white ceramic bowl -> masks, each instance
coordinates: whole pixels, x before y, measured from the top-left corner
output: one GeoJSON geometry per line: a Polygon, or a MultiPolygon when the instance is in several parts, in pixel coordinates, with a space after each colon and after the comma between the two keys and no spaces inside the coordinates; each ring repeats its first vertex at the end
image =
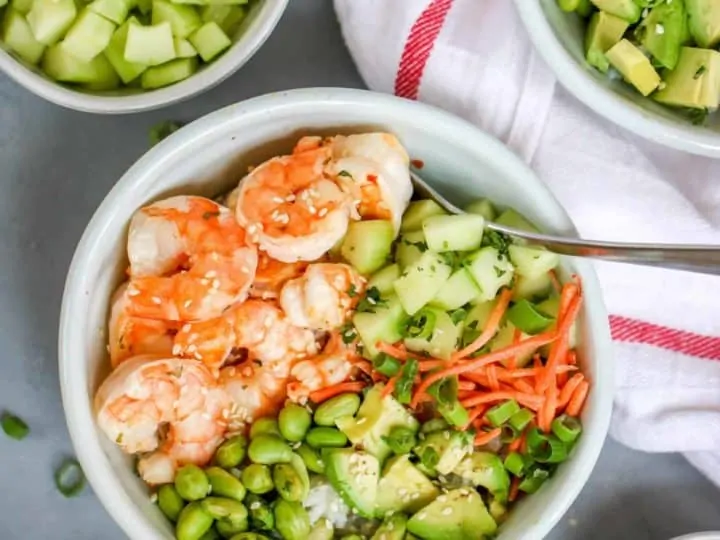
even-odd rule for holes
{"type": "Polygon", "coordinates": [[[560,81],[568,90],[589,107],[609,120],[643,137],[674,148],[697,154],[715,157],[720,157],[720,121],[712,116],[707,126],[696,126],[679,113],[642,96],[620,80],[612,80],[589,65],[584,59],[584,26],[578,16],[564,12],[557,6],[557,0],[515,0],[515,5],[536,48],[560,81]]]}
{"type": "Polygon", "coordinates": [[[18,59],[0,47],[0,69],[17,82],[40,97],[59,105],[80,111],[105,114],[120,114],[155,109],[186,99],[213,87],[231,75],[241,67],[252,57],[273,31],[284,11],[289,0],[263,0],[258,4],[252,7],[233,37],[233,45],[214,61],[201,67],[197,72],[187,79],[166,87],[149,91],[137,89],[122,89],[115,91],[93,93],[66,86],[49,78],[38,68],[18,59]]]}
{"type": "Polygon", "coordinates": [[[716,531],[712,532],[705,532],[693,533],[685,535],[671,539],[672,540],[720,540],[720,531],[716,531]]]}
{"type": "MultiPolygon", "coordinates": [[[[186,193],[213,196],[231,189],[251,164],[289,150],[300,135],[311,133],[327,134],[378,129],[395,132],[413,156],[424,161],[423,175],[442,191],[460,202],[472,197],[487,196],[501,204],[510,204],[552,232],[574,233],[573,225],[556,200],[528,168],[499,142],[459,118],[426,105],[366,91],[337,89],[305,89],[267,95],[230,106],[193,122],[150,150],[124,175],[97,210],[78,245],[69,271],[63,301],[59,334],[60,373],[63,401],[72,440],[86,474],[102,503],[131,538],[141,540],[172,539],[170,526],[149,499],[146,488],[134,473],[131,462],[96,428],[92,408],[93,393],[109,369],[105,329],[111,293],[121,280],[126,265],[126,229],[133,212],[146,203],[173,194],[186,193]]],[[[585,432],[571,459],[559,469],[553,480],[526,501],[505,525],[500,540],[539,540],[551,529],[582,489],[598,457],[608,428],[613,394],[613,366],[607,317],[597,280],[589,262],[566,260],[563,273],[576,272],[583,280],[585,300],[581,321],[581,362],[592,383],[592,392],[584,412],[585,432]]]]}

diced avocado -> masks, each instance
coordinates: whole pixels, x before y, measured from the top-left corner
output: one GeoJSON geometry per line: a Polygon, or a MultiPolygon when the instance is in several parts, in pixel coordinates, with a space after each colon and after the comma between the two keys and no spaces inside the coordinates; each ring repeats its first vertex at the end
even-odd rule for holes
{"type": "Polygon", "coordinates": [[[394,294],[387,297],[382,297],[380,302],[375,306],[373,312],[355,312],[352,321],[362,341],[365,354],[372,359],[378,354],[376,346],[378,341],[394,343],[402,339],[404,326],[407,316],[398,298],[394,294]]]}
{"type": "Polygon", "coordinates": [[[104,55],[99,55],[89,62],[83,62],[67,52],[61,44],[49,46],[43,57],[42,68],[46,74],[57,81],[63,82],[100,85],[106,88],[112,88],[118,85],[120,79],[104,55]]]}
{"type": "Polygon", "coordinates": [[[330,483],[348,505],[356,510],[360,516],[370,518],[374,517],[375,504],[379,478],[379,463],[377,458],[366,452],[348,449],[333,449],[324,454],[326,465],[326,475],[330,483]]]}
{"type": "Polygon", "coordinates": [[[540,232],[538,228],[524,216],[512,208],[506,208],[495,220],[496,224],[536,233],[540,232]]]}
{"type": "Polygon", "coordinates": [[[76,6],[73,0],[34,0],[32,7],[26,17],[34,36],[36,40],[46,45],[52,45],[61,39],[74,20],[77,14],[76,6]]]}
{"type": "MultiPolygon", "coordinates": [[[[362,274],[369,274],[383,267],[389,258],[394,237],[394,229],[391,221],[381,220],[351,222],[341,248],[341,255],[362,274]]],[[[198,52],[202,55],[202,51],[198,48],[198,52]]]]}
{"type": "Polygon", "coordinates": [[[115,30],[115,24],[102,16],[86,8],[74,22],[68,31],[63,41],[62,45],[68,53],[83,61],[88,62],[103,51],[109,43],[115,30]]]}
{"type": "Polygon", "coordinates": [[[690,32],[699,46],[705,48],[709,48],[714,47],[720,43],[720,4],[715,0],[685,0],[688,18],[690,32]]]}
{"type": "Polygon", "coordinates": [[[501,459],[498,455],[487,452],[474,452],[462,460],[453,471],[453,473],[470,482],[475,486],[481,486],[485,488],[499,501],[507,501],[510,484],[510,477],[501,459]]]}
{"type": "Polygon", "coordinates": [[[395,257],[401,268],[404,269],[416,263],[428,248],[422,230],[418,230],[402,234],[397,244],[395,257]]]}
{"type": "Polygon", "coordinates": [[[400,230],[402,232],[418,231],[422,229],[423,222],[429,217],[439,215],[445,215],[446,213],[442,207],[434,201],[430,199],[412,201],[403,215],[400,230]]]}
{"type": "MultiPolygon", "coordinates": [[[[506,321],[500,328],[495,336],[490,343],[490,351],[493,352],[508,347],[514,342],[516,329],[512,323],[506,321]]],[[[529,351],[521,355],[515,356],[515,367],[523,367],[527,365],[532,358],[535,351],[529,351]]],[[[532,336],[521,332],[520,339],[526,339],[532,336]]],[[[501,361],[505,365],[509,365],[510,359],[501,361]]]]}
{"type": "Polygon", "coordinates": [[[517,274],[526,277],[533,278],[547,273],[559,264],[559,255],[550,251],[536,247],[530,247],[515,245],[510,245],[509,250],[510,258],[515,267],[517,274]]]}
{"type": "Polygon", "coordinates": [[[619,41],[621,40],[629,25],[627,21],[603,11],[599,11],[593,14],[587,29],[585,45],[586,57],[588,63],[604,73],[609,69],[609,62],[605,55],[607,51],[619,41]]]}
{"type": "Polygon", "coordinates": [[[151,66],[162,64],[175,58],[175,51],[171,26],[169,22],[164,22],[156,25],[144,26],[131,22],[128,29],[124,54],[124,59],[129,62],[144,64],[151,66]]]}
{"type": "Polygon", "coordinates": [[[429,249],[437,252],[456,251],[472,251],[480,247],[482,240],[485,221],[482,216],[475,214],[461,214],[463,215],[433,216],[424,219],[422,227],[429,249]]]}
{"type": "Polygon", "coordinates": [[[434,252],[425,251],[415,264],[408,266],[394,284],[395,291],[404,309],[409,315],[413,315],[434,298],[449,278],[452,272],[452,268],[441,256],[434,252]]]}
{"type": "Polygon", "coordinates": [[[27,15],[31,9],[33,4],[33,0],[10,0],[9,6],[19,13],[23,15],[27,15]]]}
{"type": "Polygon", "coordinates": [[[386,518],[371,538],[370,540],[404,540],[406,531],[407,517],[402,514],[395,514],[386,518]]]}
{"type": "Polygon", "coordinates": [[[440,474],[447,475],[469,454],[473,451],[473,442],[472,435],[467,432],[452,430],[443,430],[430,433],[412,450],[426,467],[440,474]]]}
{"type": "Polygon", "coordinates": [[[141,84],[143,89],[154,89],[178,82],[187,78],[194,74],[197,70],[198,63],[196,58],[179,58],[160,65],[150,67],[141,74],[141,84]]]}
{"type": "Polygon", "coordinates": [[[626,39],[623,39],[607,51],[606,55],[611,65],[618,70],[626,81],[634,86],[643,96],[647,96],[657,88],[661,81],[659,76],[647,57],[634,45],[626,39]]]}
{"type": "Polygon", "coordinates": [[[480,496],[475,490],[464,488],[449,491],[413,515],[408,522],[407,527],[411,533],[425,540],[480,540],[495,533],[497,529],[497,524],[488,512],[480,496]]]}
{"type": "Polygon", "coordinates": [[[529,277],[518,275],[513,290],[513,302],[522,299],[533,300],[542,299],[547,297],[552,287],[552,282],[549,273],[542,273],[533,277],[529,277]]]}
{"type": "Polygon", "coordinates": [[[641,22],[635,34],[640,36],[640,42],[660,64],[669,69],[674,69],[677,63],[682,45],[687,33],[687,19],[683,1],[678,0],[671,2],[664,1],[655,4],[647,15],[641,22]]]}
{"type": "Polygon", "coordinates": [[[174,38],[175,53],[177,58],[191,58],[197,56],[197,52],[190,42],[188,40],[180,38],[174,38]]]}
{"type": "Polygon", "coordinates": [[[682,47],[676,69],[667,72],[664,87],[653,95],[653,99],[668,105],[698,109],[716,110],[720,97],[720,53],[714,50],[686,47],[682,47]]]}
{"type": "Polygon", "coordinates": [[[497,215],[497,211],[492,202],[488,199],[483,198],[470,203],[463,209],[468,213],[480,215],[487,221],[493,221],[497,215]]]}
{"type": "Polygon", "coordinates": [[[448,280],[432,300],[430,304],[446,310],[455,310],[470,302],[479,296],[481,292],[479,288],[470,274],[465,268],[461,268],[452,274],[448,280]]]}
{"type": "Polygon", "coordinates": [[[636,0],[591,0],[594,5],[599,9],[621,18],[631,23],[635,23],[640,19],[641,13],[641,8],[636,0]]]}
{"type": "Polygon", "coordinates": [[[36,64],[42,56],[45,49],[44,45],[36,40],[24,16],[11,7],[7,7],[5,12],[0,30],[0,38],[14,53],[27,62],[31,64],[36,64]]]}
{"type": "Polygon", "coordinates": [[[144,64],[125,61],[124,54],[128,32],[130,24],[140,24],[135,17],[131,17],[121,26],[115,31],[104,53],[108,60],[120,77],[123,83],[127,84],[134,80],[146,70],[148,66],[144,64]]]}
{"type": "Polygon", "coordinates": [[[127,18],[130,10],[134,5],[134,0],[95,0],[88,5],[87,8],[120,26],[127,18]]]}
{"type": "Polygon", "coordinates": [[[151,21],[153,25],[159,24],[163,22],[170,23],[173,36],[179,38],[186,38],[202,25],[201,19],[199,14],[193,6],[183,5],[178,5],[166,0],[153,0],[151,21]]]}
{"type": "Polygon", "coordinates": [[[394,292],[393,284],[396,279],[399,278],[401,271],[398,264],[393,264],[381,269],[374,273],[368,282],[367,287],[370,288],[376,288],[383,296],[394,292]]]}
{"type": "Polygon", "coordinates": [[[378,496],[376,504],[376,514],[380,519],[390,513],[405,512],[412,513],[428,504],[438,496],[439,492],[432,482],[411,463],[408,455],[401,455],[390,459],[385,466],[378,487],[378,496]]]}
{"type": "Polygon", "coordinates": [[[223,4],[224,5],[213,4],[201,7],[201,17],[203,22],[208,22],[215,21],[228,36],[232,36],[239,25],[245,17],[247,12],[244,7],[240,6],[223,4]]]}
{"type": "Polygon", "coordinates": [[[192,34],[188,38],[198,52],[203,61],[208,62],[226,49],[230,47],[232,43],[229,37],[223,31],[217,23],[213,22],[207,22],[192,34]]]}
{"type": "Polygon", "coordinates": [[[481,249],[469,257],[467,268],[474,280],[479,287],[481,292],[478,297],[478,301],[486,301],[495,298],[499,289],[504,286],[508,285],[512,280],[515,269],[509,259],[501,256],[498,250],[493,247],[488,246],[481,249]]]}
{"type": "Polygon", "coordinates": [[[433,319],[433,328],[430,336],[424,337],[406,337],[404,343],[408,350],[418,352],[426,352],[434,357],[448,360],[456,348],[462,329],[462,323],[455,324],[448,313],[439,309],[427,307],[418,314],[426,314],[433,319]]]}

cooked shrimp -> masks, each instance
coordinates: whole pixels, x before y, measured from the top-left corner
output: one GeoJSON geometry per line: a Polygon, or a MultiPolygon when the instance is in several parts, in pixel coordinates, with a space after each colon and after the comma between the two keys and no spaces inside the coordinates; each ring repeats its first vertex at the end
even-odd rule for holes
{"type": "Polygon", "coordinates": [[[110,440],[115,441],[124,452],[131,454],[159,451],[160,455],[149,462],[165,463],[165,467],[154,468],[145,463],[141,469],[147,473],[146,481],[157,484],[160,477],[166,481],[172,481],[169,464],[193,463],[203,466],[212,456],[212,452],[227,429],[227,418],[230,404],[228,396],[203,364],[196,361],[150,355],[144,355],[125,360],[103,383],[94,398],[98,425],[110,440]],[[165,429],[167,434],[161,448],[161,434],[165,429]]]}
{"type": "Polygon", "coordinates": [[[311,392],[342,382],[348,379],[352,372],[354,366],[353,359],[354,353],[353,349],[344,344],[339,334],[333,332],[321,355],[299,361],[293,366],[290,372],[291,377],[295,379],[287,385],[287,394],[290,399],[297,402],[304,402],[311,392]]]}
{"type": "Polygon", "coordinates": [[[309,264],[304,261],[300,261],[292,263],[286,263],[278,261],[272,258],[264,252],[259,252],[258,265],[254,280],[251,287],[250,292],[251,297],[266,299],[274,299],[278,297],[283,286],[287,281],[302,276],[309,264]]]}
{"type": "Polygon", "coordinates": [[[167,356],[172,356],[173,337],[176,331],[176,324],[166,321],[140,318],[130,316],[127,311],[128,302],[125,294],[127,287],[127,282],[116,291],[113,297],[109,325],[109,350],[112,368],[114,368],[123,361],[131,357],[142,354],[155,354],[167,356]]]}
{"type": "Polygon", "coordinates": [[[175,321],[203,320],[220,316],[225,309],[246,298],[257,267],[257,250],[247,243],[245,231],[235,221],[234,217],[228,209],[208,199],[191,196],[176,196],[138,210],[131,221],[128,244],[131,282],[127,290],[129,315],[175,321]]]}
{"type": "Polygon", "coordinates": [[[291,323],[295,326],[320,330],[336,330],[346,322],[364,290],[366,281],[356,270],[347,264],[337,263],[310,264],[302,277],[288,281],[281,290],[280,304],[291,323]]]}
{"type": "Polygon", "coordinates": [[[315,354],[317,351],[314,332],[293,326],[275,304],[259,300],[249,300],[225,313],[221,318],[186,324],[176,334],[172,354],[193,358],[201,361],[214,371],[221,367],[234,349],[238,348],[247,349],[251,358],[270,363],[315,354]]]}
{"type": "Polygon", "coordinates": [[[329,146],[307,147],[298,146],[291,155],[273,158],[252,170],[241,182],[236,210],[237,220],[271,257],[282,262],[311,261],[316,260],[328,251],[344,236],[348,226],[353,201],[326,172],[331,156],[331,150],[329,146]]]}

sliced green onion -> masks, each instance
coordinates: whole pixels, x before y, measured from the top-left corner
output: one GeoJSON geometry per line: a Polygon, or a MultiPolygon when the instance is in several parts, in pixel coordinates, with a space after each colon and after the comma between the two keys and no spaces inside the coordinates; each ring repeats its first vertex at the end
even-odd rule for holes
{"type": "Polygon", "coordinates": [[[507,319],[518,329],[527,334],[536,334],[546,329],[554,320],[552,317],[536,308],[532,303],[527,300],[523,299],[516,302],[507,312],[507,319]]]}
{"type": "Polygon", "coordinates": [[[566,460],[568,456],[567,445],[557,438],[552,436],[548,438],[547,443],[529,451],[531,455],[536,461],[542,463],[560,463],[566,460]]]}
{"type": "Polygon", "coordinates": [[[406,361],[395,384],[394,392],[397,400],[403,404],[409,404],[412,398],[411,394],[415,377],[419,370],[418,360],[411,359],[406,361]]]}
{"type": "Polygon", "coordinates": [[[174,121],[163,121],[151,127],[150,132],[150,143],[152,147],[182,127],[182,124],[174,121]]]}
{"type": "Polygon", "coordinates": [[[469,413],[457,399],[456,401],[451,404],[443,404],[438,406],[438,410],[449,423],[454,426],[459,427],[465,426],[469,420],[469,413]]]}
{"type": "Polygon", "coordinates": [[[429,470],[434,470],[437,465],[439,461],[440,457],[438,453],[435,449],[431,447],[426,447],[420,456],[420,460],[423,466],[429,470]]]}
{"type": "Polygon", "coordinates": [[[523,476],[525,468],[525,462],[522,455],[516,452],[511,452],[505,459],[504,464],[505,468],[514,475],[519,477],[523,476]]]}
{"type": "Polygon", "coordinates": [[[540,468],[536,468],[527,474],[523,481],[518,486],[519,490],[529,494],[535,493],[545,481],[549,478],[550,474],[547,470],[540,468]]]}
{"type": "Polygon", "coordinates": [[[486,413],[486,417],[494,427],[499,427],[506,423],[513,415],[520,411],[520,407],[515,400],[508,400],[493,407],[486,413]]]}
{"type": "Polygon", "coordinates": [[[528,449],[532,452],[541,449],[546,446],[549,438],[544,434],[537,428],[534,428],[528,431],[526,440],[528,449]]]}
{"type": "Polygon", "coordinates": [[[509,443],[513,441],[519,437],[521,433],[513,428],[510,424],[506,424],[501,427],[501,431],[500,440],[503,443],[509,443]]]}
{"type": "Polygon", "coordinates": [[[380,354],[373,362],[373,368],[378,372],[388,377],[392,377],[398,374],[402,367],[402,363],[398,360],[386,354],[380,354]]]}
{"type": "Polygon", "coordinates": [[[79,494],[85,486],[85,477],[81,467],[77,460],[71,458],[64,461],[56,471],[54,475],[55,483],[58,490],[66,497],[73,497],[79,494]]]}
{"type": "Polygon", "coordinates": [[[436,316],[434,312],[428,309],[422,309],[410,319],[406,327],[406,333],[407,337],[429,340],[431,337],[435,326],[436,316]]]}
{"type": "Polygon", "coordinates": [[[401,426],[397,426],[392,428],[388,436],[384,437],[383,438],[394,454],[401,455],[409,453],[416,444],[417,442],[415,431],[410,428],[401,426]]]}
{"type": "Polygon", "coordinates": [[[29,428],[25,422],[20,418],[9,413],[3,413],[1,421],[2,428],[6,435],[17,440],[23,440],[29,433],[29,428]]]}
{"type": "Polygon", "coordinates": [[[566,415],[562,415],[553,421],[551,426],[552,432],[556,435],[558,439],[565,443],[571,443],[575,441],[581,433],[582,429],[580,421],[573,417],[566,415]]]}
{"type": "Polygon", "coordinates": [[[469,422],[469,415],[467,411],[460,403],[457,398],[458,394],[458,380],[457,376],[450,376],[439,380],[428,388],[428,392],[436,401],[438,411],[451,425],[458,426],[463,426],[469,422]]]}
{"type": "Polygon", "coordinates": [[[533,420],[534,414],[529,410],[524,408],[517,412],[510,418],[508,423],[515,429],[520,432],[524,430],[527,425],[533,420]]]}

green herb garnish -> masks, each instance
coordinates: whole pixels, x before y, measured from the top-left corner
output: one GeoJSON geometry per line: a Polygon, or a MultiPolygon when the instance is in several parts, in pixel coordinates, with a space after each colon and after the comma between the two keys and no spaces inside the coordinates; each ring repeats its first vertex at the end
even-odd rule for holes
{"type": "Polygon", "coordinates": [[[152,147],[157,144],[181,128],[184,124],[174,121],[163,121],[150,128],[150,143],[152,147]]]}
{"type": "Polygon", "coordinates": [[[2,416],[1,422],[2,428],[6,435],[16,440],[23,440],[29,433],[29,428],[25,422],[18,417],[6,412],[2,416]]]}

